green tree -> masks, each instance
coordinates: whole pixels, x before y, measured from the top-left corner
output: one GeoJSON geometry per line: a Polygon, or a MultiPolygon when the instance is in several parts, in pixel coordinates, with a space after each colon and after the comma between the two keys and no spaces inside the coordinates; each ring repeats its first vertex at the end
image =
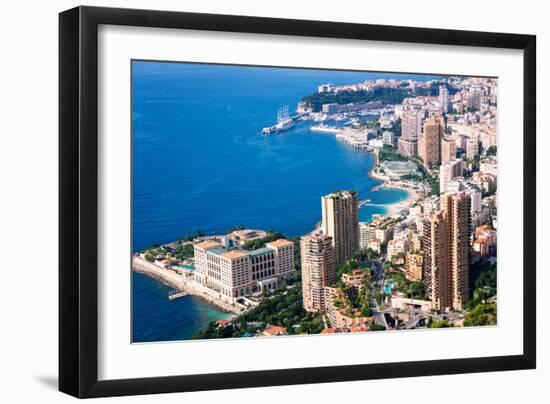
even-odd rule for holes
{"type": "Polygon", "coordinates": [[[175,254],[176,258],[181,259],[186,259],[194,256],[194,248],[192,244],[190,244],[176,243],[176,252],[175,254]]]}
{"type": "Polygon", "coordinates": [[[283,234],[279,232],[272,231],[268,231],[266,237],[258,239],[248,241],[243,245],[243,249],[251,251],[260,248],[265,247],[266,243],[274,241],[278,239],[285,238],[283,234]]]}
{"type": "Polygon", "coordinates": [[[479,326],[496,325],[497,321],[497,315],[496,304],[478,304],[473,310],[466,314],[464,321],[464,326],[479,326]]]}
{"type": "Polygon", "coordinates": [[[400,104],[406,98],[412,94],[411,90],[407,88],[380,88],[370,91],[346,91],[335,93],[316,93],[303,97],[300,101],[315,112],[318,112],[322,110],[322,105],[330,103],[344,104],[355,103],[364,103],[372,101],[380,101],[387,104],[400,104]]]}
{"type": "Polygon", "coordinates": [[[366,317],[372,317],[373,315],[373,311],[370,306],[366,305],[361,308],[361,316],[366,317]]]}
{"type": "Polygon", "coordinates": [[[454,325],[450,323],[448,319],[439,320],[435,320],[434,321],[432,317],[430,317],[427,324],[428,328],[445,328],[454,327],[454,325]]]}
{"type": "Polygon", "coordinates": [[[369,330],[372,331],[381,331],[386,330],[386,327],[383,326],[375,323],[370,325],[369,326],[369,330]]]}

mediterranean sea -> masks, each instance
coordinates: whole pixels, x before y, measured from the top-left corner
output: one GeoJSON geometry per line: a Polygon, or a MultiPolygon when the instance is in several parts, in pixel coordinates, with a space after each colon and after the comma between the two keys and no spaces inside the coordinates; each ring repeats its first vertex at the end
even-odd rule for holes
{"type": "MultiPolygon", "coordinates": [[[[316,91],[318,85],[329,82],[338,85],[382,78],[433,80],[434,76],[319,70],[134,61],[132,65],[132,241],[133,252],[155,244],[163,244],[202,230],[208,234],[220,234],[236,226],[278,231],[289,237],[299,236],[312,230],[321,217],[321,196],[337,190],[355,189],[361,199],[370,199],[373,204],[382,205],[398,202],[408,196],[405,190],[383,188],[373,193],[372,188],[381,182],[367,176],[373,165],[372,154],[353,149],[338,141],[333,134],[314,133],[309,130],[312,122],[301,122],[288,131],[269,136],[261,136],[261,128],[275,124],[278,108],[287,105],[292,112],[301,98],[316,91]]],[[[194,297],[186,297],[171,301],[167,299],[168,288],[142,275],[133,273],[133,342],[188,339],[210,321],[229,317],[194,297]]],[[[360,211],[360,220],[369,221],[374,213],[385,213],[384,206],[365,206],[360,211]]]]}

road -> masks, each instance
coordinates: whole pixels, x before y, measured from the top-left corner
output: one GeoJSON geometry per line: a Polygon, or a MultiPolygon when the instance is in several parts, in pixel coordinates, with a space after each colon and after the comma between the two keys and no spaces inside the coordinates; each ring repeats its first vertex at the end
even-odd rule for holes
{"type": "Polygon", "coordinates": [[[384,315],[380,310],[376,301],[374,297],[374,291],[378,290],[382,291],[383,287],[383,283],[384,273],[383,266],[384,258],[382,257],[373,262],[373,292],[370,297],[370,303],[373,313],[375,323],[379,325],[383,326],[388,330],[388,325],[386,319],[384,315]]]}

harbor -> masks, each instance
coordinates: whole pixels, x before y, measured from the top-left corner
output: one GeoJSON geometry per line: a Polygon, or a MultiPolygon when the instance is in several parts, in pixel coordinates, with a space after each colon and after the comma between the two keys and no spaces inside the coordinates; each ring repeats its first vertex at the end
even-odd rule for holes
{"type": "Polygon", "coordinates": [[[374,151],[374,147],[371,146],[369,142],[369,131],[367,130],[355,129],[347,127],[341,127],[331,126],[324,124],[314,125],[310,127],[310,131],[320,133],[334,134],[337,140],[342,141],[353,148],[369,152],[374,151]]]}

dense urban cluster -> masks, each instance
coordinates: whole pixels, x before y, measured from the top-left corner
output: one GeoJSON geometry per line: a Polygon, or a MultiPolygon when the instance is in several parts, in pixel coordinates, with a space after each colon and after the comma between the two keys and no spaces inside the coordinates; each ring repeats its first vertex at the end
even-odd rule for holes
{"type": "Polygon", "coordinates": [[[355,190],[340,190],[321,197],[320,222],[310,233],[291,240],[276,232],[239,228],[218,236],[200,234],[174,243],[145,250],[134,257],[143,272],[153,271],[152,266],[177,273],[183,283],[171,282],[187,293],[199,295],[236,315],[231,319],[214,322],[197,334],[196,338],[252,337],[403,329],[496,325],[497,180],[497,79],[451,77],[433,81],[397,80],[378,80],[342,86],[322,84],[314,95],[306,97],[298,104],[297,116],[293,118],[284,110],[278,124],[263,131],[267,136],[288,129],[299,119],[320,122],[311,131],[331,132],[352,147],[374,154],[376,162],[370,175],[382,181],[377,187],[400,187],[408,190],[409,198],[388,208],[385,215],[374,215],[370,222],[359,222],[359,209],[372,201],[360,198],[355,190]],[[326,123],[346,121],[345,126],[330,126],[326,123]]]}
{"type": "MultiPolygon", "coordinates": [[[[358,197],[349,191],[331,194],[330,215],[323,197],[323,226],[316,232],[302,238],[301,246],[304,307],[309,311],[326,312],[332,329],[346,331],[355,328],[371,329],[373,323],[388,328],[406,328],[496,324],[496,239],[497,216],[496,206],[497,164],[496,156],[497,118],[497,80],[485,78],[449,78],[434,82],[384,80],[337,87],[327,84],[318,87],[319,94],[373,91],[377,88],[423,90],[421,95],[406,97],[398,104],[347,106],[323,104],[319,112],[309,109],[310,118],[316,120],[352,119],[351,128],[334,128],[335,133],[357,139],[365,144],[362,148],[376,154],[378,163],[372,175],[385,181],[386,186],[405,187],[414,193],[414,197],[387,216],[378,216],[368,223],[357,223],[358,197]],[[340,275],[343,263],[360,280],[350,284],[342,274],[340,288],[333,287],[335,274],[340,275]],[[350,289],[353,295],[363,295],[363,303],[371,300],[371,311],[363,310],[349,302],[350,289]],[[375,125],[356,124],[362,113],[371,113],[378,109],[378,119],[375,125]],[[358,248],[377,258],[366,263],[354,258],[358,248]]],[[[308,106],[301,103],[302,114],[308,106]]]]}

